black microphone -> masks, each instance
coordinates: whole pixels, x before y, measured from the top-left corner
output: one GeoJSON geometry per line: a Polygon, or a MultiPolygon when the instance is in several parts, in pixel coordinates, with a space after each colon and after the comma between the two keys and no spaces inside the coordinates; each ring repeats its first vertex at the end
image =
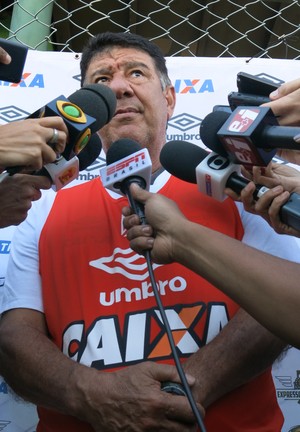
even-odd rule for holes
{"type": "Polygon", "coordinates": [[[34,175],[47,176],[51,181],[52,187],[56,192],[78,177],[79,172],[85,169],[95,161],[101,152],[102,144],[100,139],[97,133],[94,133],[87,144],[79,154],[68,161],[61,155],[55,162],[47,164],[41,169],[33,173],[34,175]]]}
{"type": "MultiPolygon", "coordinates": [[[[246,107],[239,107],[231,114],[227,112],[215,111],[207,115],[203,120],[200,126],[200,137],[204,144],[209,148],[225,157],[228,157],[232,162],[244,165],[248,167],[257,166],[266,166],[272,159],[276,153],[276,149],[270,150],[266,150],[257,146],[257,139],[254,144],[253,137],[253,132],[259,132],[260,128],[259,126],[253,125],[253,122],[246,119],[239,122],[246,125],[242,127],[239,133],[233,128],[239,124],[235,123],[230,128],[227,133],[224,134],[227,125],[238,110],[242,110],[246,107]],[[249,134],[247,127],[248,123],[252,127],[249,134]],[[236,131],[232,133],[231,128],[236,131]],[[220,133],[222,129],[222,136],[220,133]]],[[[260,107],[250,107],[256,110],[260,107]]]]}
{"type": "MultiPolygon", "coordinates": [[[[113,91],[109,87],[98,84],[91,84],[83,87],[71,94],[68,99],[61,95],[26,118],[39,118],[51,116],[58,116],[62,117],[68,129],[68,141],[64,150],[61,155],[65,160],[69,160],[80,153],[91,139],[92,135],[100,129],[111,120],[115,112],[116,106],[116,97],[113,91]]],[[[12,175],[21,171],[23,167],[17,166],[6,168],[5,173],[12,175]]]]}
{"type": "Polygon", "coordinates": [[[143,189],[149,190],[150,186],[152,168],[152,164],[148,150],[145,148],[141,148],[140,144],[128,138],[123,138],[114,142],[107,151],[106,158],[107,166],[100,170],[100,174],[104,187],[127,196],[129,203],[133,210],[139,217],[142,223],[146,223],[143,205],[133,199],[130,190],[130,186],[132,183],[136,183],[143,189]]]}
{"type": "MultiPolygon", "coordinates": [[[[228,187],[238,194],[250,181],[240,175],[240,166],[234,164],[228,159],[213,152],[209,153],[202,148],[194,144],[183,141],[170,141],[164,145],[160,154],[160,161],[164,168],[173,175],[184,181],[197,184],[199,191],[220,201],[226,198],[223,190],[228,187]]],[[[288,201],[281,207],[279,215],[282,222],[296,230],[300,230],[300,195],[296,193],[292,193],[288,201]]],[[[257,185],[253,195],[256,200],[270,189],[261,185],[257,185]]]]}
{"type": "Polygon", "coordinates": [[[101,152],[102,148],[102,143],[100,138],[98,134],[94,133],[91,137],[90,141],[88,143],[84,148],[78,155],[79,165],[79,171],[85,170],[87,168],[97,159],[101,152]]]}
{"type": "Polygon", "coordinates": [[[300,146],[295,140],[295,137],[300,134],[300,127],[279,126],[276,118],[270,108],[266,107],[240,106],[234,110],[232,114],[218,111],[213,112],[206,116],[200,127],[200,136],[204,144],[211,149],[218,152],[223,148],[222,156],[226,151],[229,158],[235,163],[239,163],[247,166],[265,166],[269,163],[276,153],[276,148],[299,150],[300,146]]]}
{"type": "Polygon", "coordinates": [[[91,138],[92,134],[96,132],[109,122],[115,113],[116,105],[116,97],[114,93],[109,87],[99,84],[89,84],[76,91],[67,98],[62,95],[56,98],[29,116],[28,118],[38,118],[52,116],[58,116],[62,117],[68,129],[68,141],[64,151],[61,155],[67,160],[75,155],[78,155],[91,138]]]}

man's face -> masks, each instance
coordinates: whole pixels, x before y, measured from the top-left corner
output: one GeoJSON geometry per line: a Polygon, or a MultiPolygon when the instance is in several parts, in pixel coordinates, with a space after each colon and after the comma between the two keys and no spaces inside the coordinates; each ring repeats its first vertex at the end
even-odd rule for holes
{"type": "Polygon", "coordinates": [[[159,168],[159,154],[162,146],[165,142],[166,125],[173,112],[175,101],[174,87],[168,87],[163,91],[158,73],[151,57],[145,52],[132,48],[114,47],[94,57],[88,67],[84,84],[98,83],[109,86],[116,93],[117,103],[116,111],[112,120],[99,131],[104,151],[106,152],[112,143],[120,138],[129,138],[135,140],[143,147],[148,148],[152,161],[154,171],[159,168]]]}

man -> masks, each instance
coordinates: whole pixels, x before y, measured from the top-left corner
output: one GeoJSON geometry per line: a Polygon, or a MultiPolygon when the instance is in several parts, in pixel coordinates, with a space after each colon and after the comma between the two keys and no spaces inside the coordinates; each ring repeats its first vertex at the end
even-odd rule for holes
{"type": "MultiPolygon", "coordinates": [[[[23,397],[38,404],[40,420],[38,431],[154,431],[195,431],[195,420],[186,398],[161,392],[161,381],[179,381],[144,264],[129,248],[122,224],[121,210],[127,203],[126,199],[103,188],[98,178],[82,185],[60,191],[54,199],[48,197],[33,209],[29,218],[18,228],[11,254],[0,332],[0,362],[3,374],[12,387],[23,397]]],[[[156,268],[156,275],[163,301],[189,382],[199,408],[207,408],[205,422],[208,431],[280,431],[283,421],[276,399],[270,369],[272,363],[283,349],[284,343],[272,335],[235,304],[204,280],[186,268],[173,264],[156,268]]],[[[195,185],[184,183],[162,171],[159,161],[159,153],[165,142],[166,125],[174,110],[175,93],[168,76],[163,56],[157,47],[143,38],[127,33],[105,33],[91,39],[83,54],[81,62],[82,82],[108,85],[116,94],[117,106],[114,118],[99,132],[105,152],[118,138],[131,138],[150,150],[153,168],[153,190],[174,198],[192,220],[259,247],[290,259],[299,251],[294,239],[277,236],[260,218],[239,212],[232,199],[221,204],[199,194],[195,185]]]]}

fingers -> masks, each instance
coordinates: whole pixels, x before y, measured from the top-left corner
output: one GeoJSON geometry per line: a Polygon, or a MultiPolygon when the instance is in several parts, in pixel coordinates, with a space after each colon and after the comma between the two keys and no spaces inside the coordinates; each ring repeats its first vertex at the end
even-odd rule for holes
{"type": "Polygon", "coordinates": [[[289,200],[290,194],[289,192],[283,190],[282,186],[277,186],[264,193],[258,200],[254,200],[253,193],[253,184],[250,183],[242,190],[240,198],[246,211],[256,214],[264,218],[274,230],[279,234],[291,235],[293,236],[300,237],[300,232],[282,222],[281,217],[281,210],[283,205],[289,200]]]}
{"type": "Polygon", "coordinates": [[[50,189],[51,185],[52,185],[51,181],[48,177],[44,176],[40,176],[30,175],[30,180],[32,187],[36,189],[37,190],[45,190],[50,189]]]}
{"type": "Polygon", "coordinates": [[[268,212],[270,220],[270,224],[277,233],[280,234],[291,235],[296,237],[300,237],[300,232],[282,222],[280,215],[281,215],[281,210],[283,205],[286,204],[289,199],[290,195],[287,191],[285,191],[274,198],[269,208],[269,212],[268,212]]]}
{"type": "Polygon", "coordinates": [[[48,190],[51,186],[51,182],[49,178],[45,176],[39,176],[24,174],[17,174],[12,177],[12,181],[19,181],[19,193],[18,198],[21,200],[27,200],[34,201],[38,200],[41,196],[41,190],[48,190]]]}
{"type": "Polygon", "coordinates": [[[240,199],[240,195],[239,195],[231,189],[229,188],[225,188],[224,191],[225,194],[230,197],[235,201],[239,201],[240,199]]]}
{"type": "Polygon", "coordinates": [[[47,177],[41,176],[35,176],[23,174],[18,174],[6,177],[0,184],[1,207],[0,216],[0,229],[12,225],[17,225],[26,219],[28,212],[32,205],[32,202],[38,200],[41,196],[41,189],[49,189],[51,185],[50,181],[47,177]]]}
{"type": "MultiPolygon", "coordinates": [[[[45,142],[52,148],[56,154],[61,154],[64,150],[68,137],[68,130],[66,125],[61,117],[56,116],[54,117],[47,117],[40,119],[40,125],[48,129],[46,131],[45,142]]],[[[48,153],[52,155],[52,159],[50,162],[54,162],[56,155],[53,160],[53,153],[48,153]]]]}
{"type": "Polygon", "coordinates": [[[47,117],[49,118],[30,119],[22,120],[0,126],[0,154],[1,166],[6,167],[25,167],[27,172],[33,171],[41,168],[44,164],[56,161],[57,154],[63,153],[67,139],[67,128],[63,121],[60,117],[47,117]],[[52,148],[46,143],[54,137],[54,129],[56,130],[55,135],[55,143],[52,148]]]}
{"type": "Polygon", "coordinates": [[[297,79],[284,83],[276,90],[271,93],[270,94],[269,96],[271,100],[275,100],[287,95],[296,90],[300,88],[300,80],[298,77],[297,79]]]}
{"type": "Polygon", "coordinates": [[[0,63],[7,64],[9,64],[11,61],[11,57],[1,46],[0,49],[0,63]]]}
{"type": "Polygon", "coordinates": [[[240,198],[244,206],[245,210],[251,213],[257,214],[265,218],[268,218],[269,210],[271,204],[275,197],[276,197],[283,192],[282,186],[277,186],[269,190],[261,195],[258,200],[254,198],[254,194],[256,187],[254,183],[250,182],[241,192],[240,198]]]}
{"type": "Polygon", "coordinates": [[[271,93],[270,96],[271,101],[263,105],[270,107],[277,118],[281,126],[287,125],[291,126],[295,125],[295,126],[299,125],[300,119],[299,99],[300,95],[300,78],[292,81],[282,84],[276,91],[271,93]]]}
{"type": "MultiPolygon", "coordinates": [[[[168,381],[180,383],[180,379],[177,370],[174,366],[166,365],[158,365],[158,367],[154,366],[151,372],[152,372],[154,378],[161,382],[168,381]]],[[[193,386],[195,384],[196,380],[191,374],[187,373],[185,373],[186,378],[189,385],[189,386],[193,386]]]]}
{"type": "Polygon", "coordinates": [[[150,250],[153,248],[154,244],[154,239],[155,238],[151,237],[153,231],[151,227],[146,225],[140,225],[138,226],[132,227],[127,233],[127,238],[129,241],[130,247],[137,252],[137,253],[143,255],[146,250],[150,250]]]}
{"type": "Polygon", "coordinates": [[[134,183],[133,182],[130,186],[130,191],[133,198],[143,204],[145,204],[147,200],[148,199],[150,198],[152,194],[138,186],[138,184],[134,183]]]}

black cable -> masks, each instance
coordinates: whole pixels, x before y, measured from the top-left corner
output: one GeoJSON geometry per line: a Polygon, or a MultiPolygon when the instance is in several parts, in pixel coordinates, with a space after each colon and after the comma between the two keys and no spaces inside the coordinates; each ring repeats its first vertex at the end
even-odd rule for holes
{"type": "Polygon", "coordinates": [[[179,376],[185,392],[188,399],[193,412],[195,416],[199,427],[201,432],[206,432],[204,424],[189,386],[184,372],[180,361],[178,355],[176,347],[171,330],[169,324],[160,296],[155,279],[151,259],[151,255],[150,251],[144,251],[144,255],[147,263],[150,280],[156,301],[158,307],[160,312],[163,323],[165,327],[172,353],[179,376]]]}

